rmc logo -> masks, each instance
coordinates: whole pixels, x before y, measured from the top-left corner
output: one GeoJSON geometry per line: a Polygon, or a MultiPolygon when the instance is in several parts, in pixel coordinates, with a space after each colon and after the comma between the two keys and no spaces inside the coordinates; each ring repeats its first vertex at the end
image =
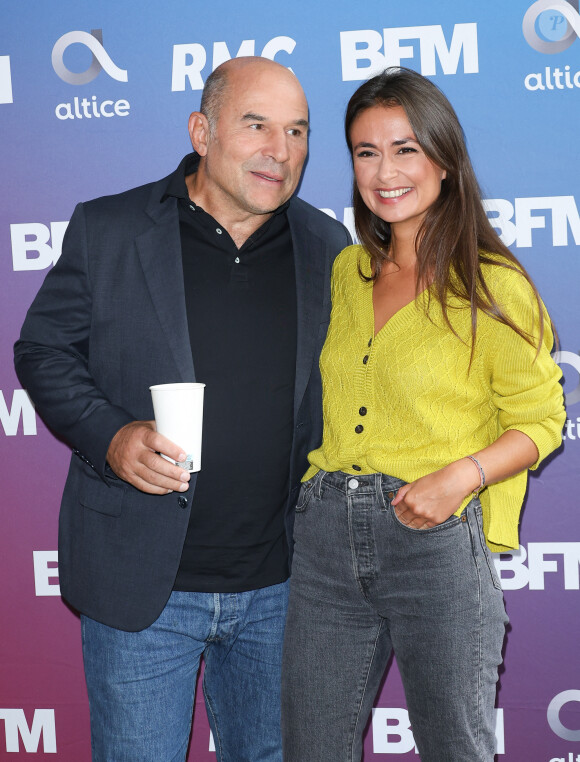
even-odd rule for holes
{"type": "Polygon", "coordinates": [[[550,54],[562,52],[570,47],[580,33],[579,0],[537,0],[528,9],[523,20],[522,27],[524,36],[529,45],[540,53],[550,54]]]}
{"type": "MultiPolygon", "coordinates": [[[[204,85],[201,73],[206,66],[208,55],[206,48],[199,43],[174,44],[173,51],[172,76],[172,92],[185,92],[187,81],[191,90],[202,90],[204,85]]],[[[256,40],[243,40],[235,56],[232,55],[225,41],[213,42],[212,53],[212,71],[222,63],[234,57],[252,56],[257,55],[274,61],[276,56],[280,51],[291,55],[296,45],[296,40],[287,36],[277,36],[266,42],[260,54],[256,52],[256,40]]]]}
{"type": "Polygon", "coordinates": [[[407,65],[407,61],[416,59],[418,53],[420,63],[419,70],[424,76],[433,76],[437,74],[437,60],[443,74],[456,74],[463,57],[463,73],[479,73],[477,23],[459,23],[454,25],[449,44],[440,25],[389,28],[384,28],[381,33],[375,30],[344,31],[340,33],[342,72],[342,81],[357,81],[364,80],[390,66],[407,65]]]}

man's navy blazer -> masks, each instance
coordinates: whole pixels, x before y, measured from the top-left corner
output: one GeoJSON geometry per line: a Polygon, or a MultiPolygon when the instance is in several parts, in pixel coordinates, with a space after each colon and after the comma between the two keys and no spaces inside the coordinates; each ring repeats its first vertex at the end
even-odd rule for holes
{"type": "MultiPolygon", "coordinates": [[[[27,315],[15,352],[17,374],[47,425],[74,449],[62,500],[59,527],[59,575],[62,595],[79,611],[96,620],[120,629],[136,631],[149,626],[160,614],[172,590],[183,547],[195,483],[193,474],[188,492],[156,496],[139,491],[115,476],[106,462],[106,452],[115,433],[129,421],[153,419],[150,384],[196,381],[186,314],[177,198],[164,196],[170,179],[77,205],[67,230],[60,259],[46,278],[27,315]]],[[[330,276],[333,259],[351,240],[344,226],[299,199],[293,197],[287,211],[293,245],[296,274],[298,328],[294,408],[294,432],[290,468],[290,487],[286,513],[286,526],[290,546],[298,485],[307,467],[306,453],[320,445],[322,434],[321,385],[318,363],[330,316],[330,276]]]]}

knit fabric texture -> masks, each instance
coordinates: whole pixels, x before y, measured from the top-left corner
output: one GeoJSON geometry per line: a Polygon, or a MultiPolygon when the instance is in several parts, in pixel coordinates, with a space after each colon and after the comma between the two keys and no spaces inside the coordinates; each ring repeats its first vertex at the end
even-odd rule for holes
{"type": "MultiPolygon", "coordinates": [[[[375,336],[371,282],[364,282],[357,269],[370,276],[370,257],[361,245],[346,247],[334,263],[332,288],[333,302],[330,326],[320,361],[323,383],[324,434],[322,446],[309,454],[310,467],[303,480],[311,478],[319,469],[354,474],[384,473],[411,482],[493,443],[504,432],[513,428],[527,434],[537,446],[539,457],[533,469],[560,444],[565,415],[560,370],[550,355],[554,338],[545,306],[543,341],[538,354],[539,320],[537,304],[531,287],[519,271],[493,264],[482,264],[484,279],[502,310],[522,329],[533,336],[533,346],[506,325],[478,310],[475,350],[471,364],[471,317],[469,304],[452,296],[447,313],[455,334],[445,322],[439,301],[427,290],[397,312],[375,336]]],[[[487,544],[493,552],[517,548],[519,518],[527,484],[527,471],[488,487],[480,494],[487,544]]],[[[468,495],[456,513],[460,514],[472,495],[468,495]]]]}

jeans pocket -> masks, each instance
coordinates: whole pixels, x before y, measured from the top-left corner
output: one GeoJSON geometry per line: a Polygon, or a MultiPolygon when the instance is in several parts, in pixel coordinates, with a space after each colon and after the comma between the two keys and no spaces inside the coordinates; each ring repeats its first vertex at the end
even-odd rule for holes
{"type": "Polygon", "coordinates": [[[432,527],[422,529],[408,526],[401,521],[396,512],[395,508],[391,504],[390,506],[394,520],[399,527],[409,533],[420,535],[426,535],[448,530],[459,525],[462,521],[462,517],[453,514],[443,522],[432,527]]]}
{"type": "Polygon", "coordinates": [[[303,513],[307,507],[311,497],[314,490],[314,477],[305,482],[301,484],[297,502],[295,509],[296,513],[303,513]]]}
{"type": "Polygon", "coordinates": [[[410,527],[402,523],[395,512],[395,519],[400,527],[410,533],[421,535],[425,535],[432,534],[452,529],[461,523],[461,517],[453,515],[443,522],[432,527],[422,528],[410,527]]]}

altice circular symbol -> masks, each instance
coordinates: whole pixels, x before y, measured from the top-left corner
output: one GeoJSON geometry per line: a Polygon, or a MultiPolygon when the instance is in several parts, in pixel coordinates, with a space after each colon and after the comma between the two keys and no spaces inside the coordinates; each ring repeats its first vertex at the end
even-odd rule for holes
{"type": "Polygon", "coordinates": [[[522,28],[524,36],[529,45],[539,52],[547,54],[559,53],[570,47],[580,33],[580,16],[578,12],[578,0],[537,0],[528,9],[523,19],[522,28]]]}
{"type": "Polygon", "coordinates": [[[102,30],[92,30],[92,34],[82,31],[72,31],[61,36],[54,45],[52,53],[52,64],[55,72],[61,79],[69,84],[76,85],[86,84],[94,80],[101,70],[105,71],[109,76],[118,81],[124,82],[128,81],[127,71],[116,66],[103,46],[102,41],[102,30]],[[71,72],[66,66],[63,59],[64,53],[69,46],[75,44],[81,44],[89,49],[92,55],[91,64],[84,72],[71,72]]]}

